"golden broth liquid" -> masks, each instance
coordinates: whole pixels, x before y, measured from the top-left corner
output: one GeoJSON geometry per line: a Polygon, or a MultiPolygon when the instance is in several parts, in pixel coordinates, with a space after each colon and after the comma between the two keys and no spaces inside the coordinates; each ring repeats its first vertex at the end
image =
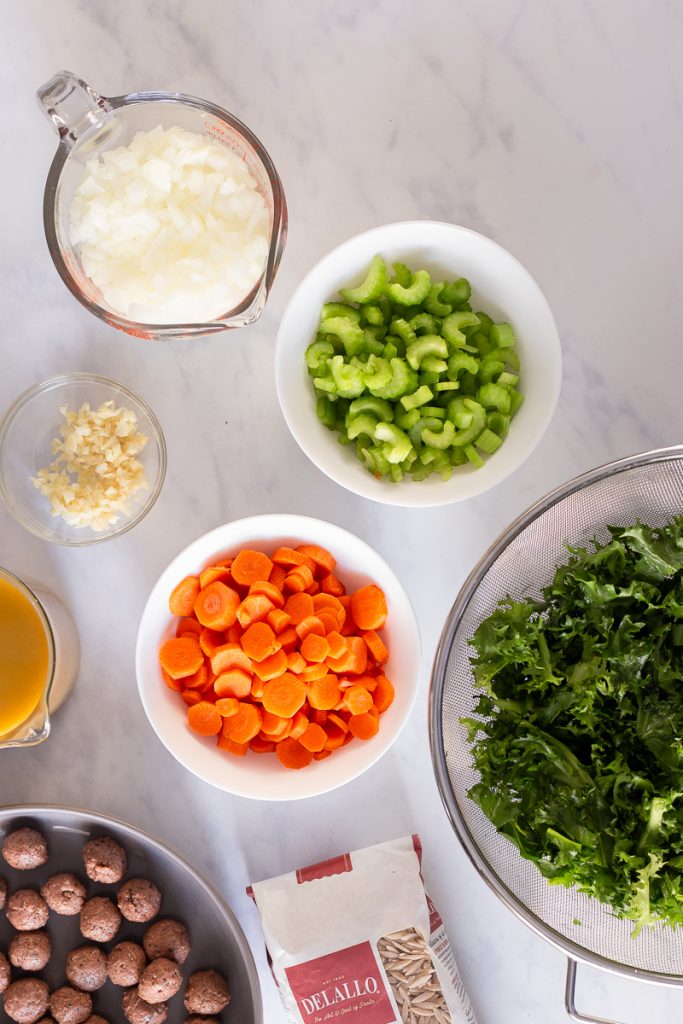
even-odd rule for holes
{"type": "Polygon", "coordinates": [[[22,592],[0,576],[0,738],[15,729],[30,717],[40,700],[46,684],[49,665],[48,643],[43,623],[32,604],[22,592]]]}

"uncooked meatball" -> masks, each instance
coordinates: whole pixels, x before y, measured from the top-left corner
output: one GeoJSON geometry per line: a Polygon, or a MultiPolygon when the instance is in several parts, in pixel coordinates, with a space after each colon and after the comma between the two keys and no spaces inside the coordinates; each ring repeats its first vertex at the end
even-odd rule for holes
{"type": "Polygon", "coordinates": [[[0,910],[4,907],[6,900],[8,888],[7,882],[4,879],[0,878],[0,910]]]}
{"type": "Polygon", "coordinates": [[[121,916],[117,908],[108,897],[94,897],[87,901],[82,908],[80,916],[80,927],[81,933],[85,938],[98,942],[108,942],[114,938],[120,927],[121,916]]]}
{"type": "Polygon", "coordinates": [[[192,1013],[203,1015],[220,1013],[230,1001],[230,993],[228,985],[224,978],[214,970],[197,971],[190,976],[185,990],[184,1003],[187,1010],[192,1013]]]}
{"type": "Polygon", "coordinates": [[[70,986],[63,986],[51,994],[50,1001],[50,1011],[57,1024],[83,1024],[92,1013],[92,1000],[89,993],[77,990],[70,986]]]}
{"type": "Polygon", "coordinates": [[[146,954],[139,944],[128,941],[124,941],[115,946],[109,953],[107,964],[109,979],[113,984],[127,988],[138,984],[147,962],[146,954]]]}
{"type": "Polygon", "coordinates": [[[4,953],[0,950],[0,993],[5,991],[9,985],[11,980],[11,968],[8,960],[4,953]]]}
{"type": "Polygon", "coordinates": [[[88,992],[96,991],[103,986],[107,978],[107,958],[105,953],[96,946],[84,946],[73,950],[67,956],[65,972],[67,980],[76,988],[88,992]]]}
{"type": "Polygon", "coordinates": [[[41,930],[24,932],[13,937],[9,944],[8,953],[12,965],[22,970],[30,972],[43,970],[49,961],[52,953],[51,941],[47,933],[41,930]]]}
{"type": "Polygon", "coordinates": [[[53,875],[41,888],[41,893],[49,908],[57,914],[69,916],[79,914],[85,901],[86,889],[82,882],[73,874],[65,872],[53,875]]]}
{"type": "Polygon", "coordinates": [[[132,988],[125,992],[122,999],[122,1006],[124,1015],[129,1024],[164,1024],[168,1015],[168,1006],[164,1003],[150,1004],[140,997],[136,988],[132,988]]]}
{"type": "Polygon", "coordinates": [[[145,879],[130,879],[120,888],[117,898],[118,906],[123,916],[130,922],[145,923],[151,920],[158,914],[161,904],[161,893],[155,884],[145,879]]]}
{"type": "Polygon", "coordinates": [[[48,857],[47,843],[44,836],[36,830],[29,828],[21,828],[7,835],[2,843],[2,854],[6,862],[12,867],[18,870],[31,870],[46,864],[48,857]]]}
{"type": "Polygon", "coordinates": [[[19,889],[8,898],[6,914],[7,918],[15,929],[19,931],[32,931],[43,928],[47,922],[49,915],[48,906],[38,892],[28,889],[19,889]]]}
{"type": "Polygon", "coordinates": [[[176,994],[180,989],[183,978],[180,968],[176,962],[166,958],[156,958],[144,969],[139,983],[138,992],[141,998],[149,1003],[155,1004],[166,1001],[176,994]]]}
{"type": "Polygon", "coordinates": [[[35,978],[30,978],[19,980],[11,984],[4,993],[3,1001],[5,1014],[18,1024],[33,1024],[46,1014],[48,1008],[49,992],[46,982],[35,978]]]}
{"type": "Polygon", "coordinates": [[[86,873],[91,880],[101,883],[112,884],[119,882],[122,878],[126,870],[127,860],[125,850],[110,837],[99,837],[86,843],[83,850],[83,857],[86,873]]]}
{"type": "Polygon", "coordinates": [[[143,938],[144,949],[150,960],[164,957],[175,960],[178,964],[182,964],[186,960],[191,948],[190,938],[187,928],[179,922],[171,919],[163,919],[150,926],[143,938]]]}

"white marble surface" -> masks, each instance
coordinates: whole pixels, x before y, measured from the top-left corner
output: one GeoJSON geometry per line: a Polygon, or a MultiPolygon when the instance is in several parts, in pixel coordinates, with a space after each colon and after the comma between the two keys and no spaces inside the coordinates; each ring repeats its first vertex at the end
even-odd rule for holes
{"type": "MultiPolygon", "coordinates": [[[[61,801],[116,815],[164,836],[221,886],[248,934],[261,973],[266,1022],[284,1020],[264,959],[257,914],[243,891],[249,881],[416,829],[424,838],[426,879],[446,922],[481,1024],[563,1024],[563,959],[499,904],[465,859],[442,811],[430,768],[426,723],[429,668],[441,625],[463,578],[492,539],[524,507],[560,481],[610,458],[681,439],[680,277],[681,273],[680,191],[683,162],[681,43],[683,9],[675,3],[644,4],[638,0],[459,0],[242,1],[84,0],[0,0],[0,76],[3,100],[0,284],[2,303],[0,407],[38,379],[66,370],[100,371],[118,377],[149,399],[159,416],[169,445],[169,478],[156,508],[135,531],[115,542],[77,551],[46,545],[26,533],[0,508],[0,562],[16,572],[45,580],[70,602],[82,635],[83,661],[78,687],[41,749],[0,754],[0,802],[61,801]],[[271,511],[301,512],[329,519],[362,535],[386,556],[407,586],[419,615],[425,649],[420,702],[399,743],[368,776],[327,797],[290,805],[266,806],[216,793],[181,770],[153,736],[139,705],[133,667],[135,629],[146,596],[161,567],[193,537],[230,518],[271,511]],[[391,510],[358,499],[325,480],[292,443],[276,404],[272,367],[277,320],[301,275],[332,245],[369,226],[416,216],[462,223],[492,236],[518,256],[539,280],[555,312],[564,346],[565,378],[558,412],[542,444],[522,469],[494,491],[467,504],[434,511],[391,510]],[[290,206],[290,242],[265,316],[252,329],[186,344],[153,345],[126,338],[97,323],[69,296],[52,267],[41,231],[42,187],[57,139],[37,108],[34,89],[62,66],[77,72],[106,95],[154,87],[203,95],[235,112],[260,135],[282,174],[290,206]]],[[[683,1017],[683,993],[627,982],[588,969],[580,973],[580,1005],[627,1022],[672,1022],[683,1017]]]]}

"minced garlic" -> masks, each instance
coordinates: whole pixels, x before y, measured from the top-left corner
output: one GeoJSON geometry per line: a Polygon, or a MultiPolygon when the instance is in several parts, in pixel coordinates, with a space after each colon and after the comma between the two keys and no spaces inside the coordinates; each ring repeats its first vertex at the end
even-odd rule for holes
{"type": "Polygon", "coordinates": [[[92,411],[89,403],[84,403],[76,413],[63,406],[59,409],[66,422],[60,427],[61,438],[52,440],[52,452],[56,457],[49,467],[40,469],[31,482],[50,501],[52,515],[62,517],[69,526],[90,528],[95,532],[102,532],[117,522],[122,515],[130,515],[130,501],[140,490],[148,488],[144,467],[137,457],[149,439],[137,430],[136,413],[122,407],[117,408],[113,400],[108,400],[92,411]]]}

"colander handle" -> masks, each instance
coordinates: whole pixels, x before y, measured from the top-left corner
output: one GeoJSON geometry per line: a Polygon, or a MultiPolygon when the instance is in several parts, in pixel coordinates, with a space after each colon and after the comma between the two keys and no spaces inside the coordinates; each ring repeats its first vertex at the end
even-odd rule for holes
{"type": "Polygon", "coordinates": [[[568,958],[565,991],[565,1004],[568,1015],[574,1020],[586,1024],[619,1024],[619,1022],[584,1014],[578,1011],[575,1004],[575,996],[577,963],[574,959],[568,958]]]}

